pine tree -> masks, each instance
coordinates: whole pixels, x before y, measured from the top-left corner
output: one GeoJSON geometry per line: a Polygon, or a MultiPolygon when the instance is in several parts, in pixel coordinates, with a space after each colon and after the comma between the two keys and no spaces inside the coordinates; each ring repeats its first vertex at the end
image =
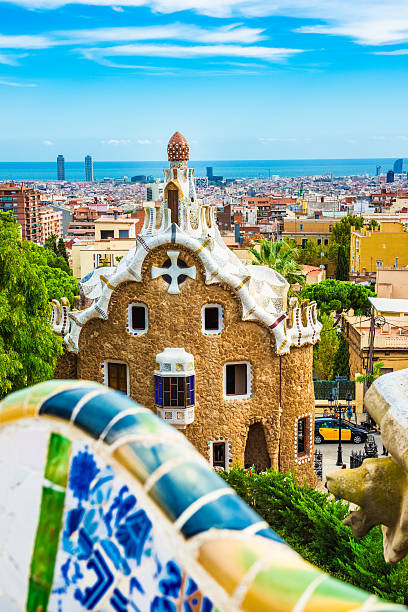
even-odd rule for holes
{"type": "Polygon", "coordinates": [[[333,376],[341,376],[349,378],[350,374],[349,357],[349,345],[341,334],[339,337],[339,344],[334,360],[333,372],[333,376]]]}
{"type": "Polygon", "coordinates": [[[320,380],[331,380],[333,376],[333,369],[335,357],[339,344],[338,334],[336,329],[333,328],[334,323],[333,316],[322,314],[321,318],[322,326],[320,342],[316,346],[314,352],[314,357],[313,362],[316,378],[320,380]]]}
{"type": "Polygon", "coordinates": [[[335,275],[337,280],[345,281],[349,281],[349,264],[346,255],[344,246],[340,245],[338,249],[336,271],[335,275]]]}
{"type": "Polygon", "coordinates": [[[61,238],[59,238],[57,246],[57,250],[56,254],[64,258],[67,263],[68,263],[68,255],[66,249],[65,243],[63,239],[61,238]]]}
{"type": "Polygon", "coordinates": [[[52,234],[47,238],[45,239],[44,246],[47,249],[55,253],[56,254],[58,254],[57,243],[57,238],[56,234],[52,234]]]}

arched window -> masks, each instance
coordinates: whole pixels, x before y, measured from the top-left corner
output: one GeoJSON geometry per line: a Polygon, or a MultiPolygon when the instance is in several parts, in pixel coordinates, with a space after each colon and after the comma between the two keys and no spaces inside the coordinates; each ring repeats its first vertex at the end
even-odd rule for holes
{"type": "Polygon", "coordinates": [[[148,310],[146,305],[142,303],[133,303],[128,306],[128,318],[127,329],[131,334],[136,335],[143,334],[147,332],[148,326],[148,310]]]}
{"type": "Polygon", "coordinates": [[[220,334],[224,326],[223,321],[224,314],[222,306],[218,304],[205,304],[202,309],[202,330],[204,334],[209,335],[216,334],[220,334]]]}

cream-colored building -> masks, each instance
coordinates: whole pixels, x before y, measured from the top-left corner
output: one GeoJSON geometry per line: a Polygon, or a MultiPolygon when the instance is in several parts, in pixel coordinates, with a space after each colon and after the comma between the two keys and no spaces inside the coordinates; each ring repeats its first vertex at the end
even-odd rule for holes
{"type": "Polygon", "coordinates": [[[50,207],[39,207],[39,213],[40,243],[44,244],[47,238],[54,234],[58,238],[62,237],[62,212],[54,209],[50,207]]]}
{"type": "Polygon", "coordinates": [[[141,220],[127,217],[115,217],[102,216],[95,220],[95,240],[89,241],[83,241],[73,244],[71,254],[73,274],[76,278],[80,279],[84,277],[95,269],[104,265],[111,266],[116,266],[120,260],[135,244],[137,230],[141,220]]]}
{"type": "MultiPolygon", "coordinates": [[[[408,367],[408,299],[393,299],[371,298],[376,318],[375,331],[373,347],[373,363],[383,363],[381,373],[388,373],[408,367]]],[[[343,314],[343,329],[342,333],[349,346],[350,380],[354,380],[356,376],[367,373],[369,350],[370,317],[364,316],[352,316],[343,314]]],[[[357,411],[361,412],[363,406],[364,384],[360,383],[356,385],[356,405],[357,411]]]]}
{"type": "Polygon", "coordinates": [[[135,244],[135,238],[122,238],[120,239],[101,240],[89,242],[79,242],[72,246],[71,256],[73,275],[78,279],[83,278],[95,269],[103,265],[116,266],[120,260],[135,244]]]}
{"type": "Polygon", "coordinates": [[[95,220],[95,241],[111,239],[122,239],[135,238],[136,232],[137,220],[127,217],[121,217],[117,216],[113,217],[104,215],[95,220]]]}
{"type": "Polygon", "coordinates": [[[408,267],[383,267],[381,268],[377,268],[376,275],[376,284],[375,291],[378,297],[381,298],[408,299],[408,267]]]}

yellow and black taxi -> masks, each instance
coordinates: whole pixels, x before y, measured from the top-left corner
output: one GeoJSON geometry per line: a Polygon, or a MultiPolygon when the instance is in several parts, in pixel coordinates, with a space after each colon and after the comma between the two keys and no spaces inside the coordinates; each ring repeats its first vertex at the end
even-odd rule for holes
{"type": "MultiPolygon", "coordinates": [[[[324,442],[334,441],[338,441],[339,437],[339,423],[338,418],[330,417],[315,417],[315,436],[314,438],[315,444],[320,444],[324,442]]],[[[367,432],[347,421],[342,420],[341,430],[341,440],[344,442],[361,443],[366,441],[367,437],[367,432]]]]}

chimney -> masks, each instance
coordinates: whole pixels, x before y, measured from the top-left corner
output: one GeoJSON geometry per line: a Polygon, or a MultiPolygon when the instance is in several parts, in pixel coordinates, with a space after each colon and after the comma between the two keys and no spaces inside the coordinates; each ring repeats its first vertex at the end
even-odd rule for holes
{"type": "Polygon", "coordinates": [[[114,212],[114,220],[117,220],[118,218],[118,212],[116,209],[114,212]]]}

